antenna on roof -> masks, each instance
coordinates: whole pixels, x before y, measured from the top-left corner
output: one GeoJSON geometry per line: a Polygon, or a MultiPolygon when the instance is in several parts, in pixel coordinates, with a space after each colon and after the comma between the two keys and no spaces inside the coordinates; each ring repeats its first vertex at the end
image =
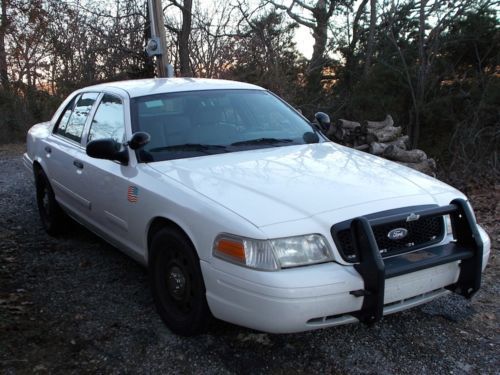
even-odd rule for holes
{"type": "Polygon", "coordinates": [[[163,19],[163,13],[161,0],[147,0],[149,13],[151,36],[146,45],[146,54],[151,57],[156,56],[157,76],[160,77],[174,77],[174,70],[172,65],[168,62],[166,54],[166,45],[165,47],[166,35],[163,19]]]}

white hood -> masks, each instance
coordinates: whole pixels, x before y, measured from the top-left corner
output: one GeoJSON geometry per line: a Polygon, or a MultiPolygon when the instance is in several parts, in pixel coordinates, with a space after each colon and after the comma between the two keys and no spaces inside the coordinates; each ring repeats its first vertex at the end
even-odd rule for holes
{"type": "Polygon", "coordinates": [[[258,227],[293,220],[298,220],[345,207],[394,198],[427,195],[432,203],[436,194],[459,192],[442,182],[390,161],[332,143],[326,143],[278,147],[151,163],[148,166],[196,191],[248,220],[258,227]]]}

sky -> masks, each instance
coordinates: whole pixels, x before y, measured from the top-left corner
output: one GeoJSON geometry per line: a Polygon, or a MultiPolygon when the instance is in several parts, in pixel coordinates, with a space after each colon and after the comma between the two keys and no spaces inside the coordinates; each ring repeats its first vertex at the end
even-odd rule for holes
{"type": "Polygon", "coordinates": [[[310,29],[304,26],[300,25],[295,31],[295,35],[294,39],[296,44],[297,49],[308,59],[312,58],[314,40],[311,34],[310,29]]]}

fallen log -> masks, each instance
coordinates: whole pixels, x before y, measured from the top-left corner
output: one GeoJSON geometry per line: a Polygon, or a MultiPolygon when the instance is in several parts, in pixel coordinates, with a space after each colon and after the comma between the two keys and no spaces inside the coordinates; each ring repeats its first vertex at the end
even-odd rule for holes
{"type": "Polygon", "coordinates": [[[378,139],[375,134],[366,134],[364,135],[355,135],[351,141],[352,144],[357,145],[367,145],[367,150],[369,149],[371,144],[373,143],[377,143],[378,139]]]}
{"type": "Polygon", "coordinates": [[[381,142],[388,142],[393,141],[400,137],[402,131],[402,127],[394,127],[390,126],[392,127],[387,127],[378,130],[368,129],[368,133],[371,133],[376,135],[380,143],[381,142]]]}
{"type": "Polygon", "coordinates": [[[437,165],[433,159],[429,159],[424,151],[420,150],[408,150],[409,146],[409,137],[406,135],[402,135],[402,128],[394,125],[394,121],[391,115],[387,115],[383,121],[363,121],[362,123],[339,118],[335,123],[331,123],[328,129],[325,133],[328,138],[346,146],[381,156],[427,174],[433,175],[437,165]]]}
{"type": "Polygon", "coordinates": [[[364,151],[368,150],[370,146],[367,144],[360,144],[362,145],[357,145],[353,147],[353,148],[357,150],[364,151]]]}
{"type": "Polygon", "coordinates": [[[408,163],[418,163],[423,161],[427,159],[427,156],[425,152],[417,149],[413,150],[404,150],[394,145],[388,145],[385,149],[382,155],[388,159],[408,163]]]}
{"type": "Polygon", "coordinates": [[[430,158],[417,163],[399,163],[401,164],[416,170],[423,173],[433,176],[435,175],[436,165],[436,163],[434,159],[430,158]]]}
{"type": "Polygon", "coordinates": [[[393,145],[403,150],[407,150],[408,146],[409,137],[405,135],[406,136],[402,136],[395,140],[390,142],[382,143],[376,141],[368,142],[366,142],[370,144],[370,153],[376,155],[382,155],[385,150],[388,146],[393,145]]]}
{"type": "Polygon", "coordinates": [[[386,143],[372,142],[369,146],[369,153],[373,154],[374,155],[382,155],[385,150],[385,149],[390,145],[386,143]]]}
{"type": "Polygon", "coordinates": [[[359,122],[351,121],[343,119],[339,119],[338,122],[338,123],[341,127],[345,129],[352,130],[356,128],[360,128],[361,126],[361,124],[359,122]]]}
{"type": "Polygon", "coordinates": [[[377,135],[372,133],[370,133],[368,132],[365,136],[365,140],[368,145],[379,142],[379,139],[377,135]]]}
{"type": "Polygon", "coordinates": [[[350,147],[357,143],[357,137],[353,132],[345,131],[345,133],[343,139],[343,144],[350,147]]]}
{"type": "Polygon", "coordinates": [[[389,142],[389,144],[393,144],[398,147],[404,150],[407,150],[409,147],[410,146],[409,137],[408,135],[403,135],[405,136],[402,136],[396,140],[391,142],[389,142]]]}
{"type": "Polygon", "coordinates": [[[326,133],[326,136],[330,139],[334,141],[340,142],[343,141],[345,136],[346,132],[341,126],[330,124],[329,128],[326,133]]]}
{"type": "Polygon", "coordinates": [[[382,129],[386,127],[391,127],[395,124],[394,123],[392,116],[388,114],[384,120],[382,121],[367,121],[365,122],[366,126],[370,129],[382,129]]]}

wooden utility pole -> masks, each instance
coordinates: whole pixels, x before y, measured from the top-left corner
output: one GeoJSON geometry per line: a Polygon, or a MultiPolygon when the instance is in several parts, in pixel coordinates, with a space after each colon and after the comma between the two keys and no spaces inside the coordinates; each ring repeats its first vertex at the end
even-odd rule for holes
{"type": "Polygon", "coordinates": [[[156,56],[157,73],[158,77],[168,77],[167,70],[168,61],[166,54],[166,34],[164,25],[162,4],[161,0],[148,0],[148,5],[150,21],[151,37],[148,43],[146,50],[149,56],[156,56]]]}

